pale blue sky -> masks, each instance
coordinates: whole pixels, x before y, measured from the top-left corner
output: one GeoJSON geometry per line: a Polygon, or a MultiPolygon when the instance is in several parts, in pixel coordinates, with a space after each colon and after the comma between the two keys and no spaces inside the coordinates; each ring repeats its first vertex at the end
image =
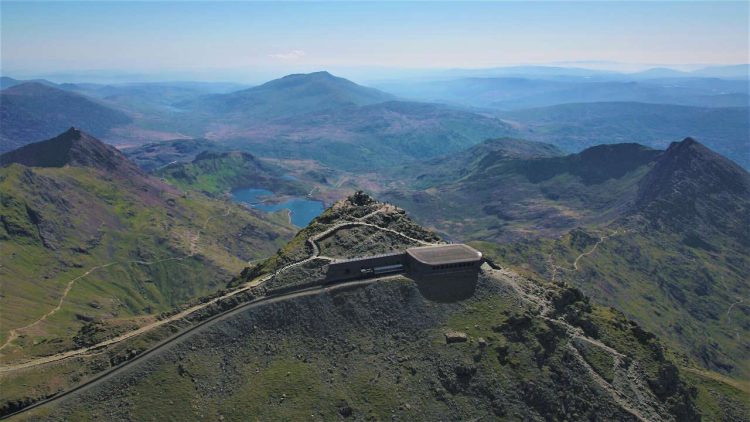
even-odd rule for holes
{"type": "Polygon", "coordinates": [[[234,75],[268,72],[284,73],[329,68],[385,67],[402,68],[465,68],[572,61],[609,61],[640,64],[731,64],[748,62],[748,2],[545,2],[453,3],[449,2],[377,3],[355,2],[346,3],[170,2],[0,2],[3,74],[25,76],[92,70],[173,75],[234,75]]]}

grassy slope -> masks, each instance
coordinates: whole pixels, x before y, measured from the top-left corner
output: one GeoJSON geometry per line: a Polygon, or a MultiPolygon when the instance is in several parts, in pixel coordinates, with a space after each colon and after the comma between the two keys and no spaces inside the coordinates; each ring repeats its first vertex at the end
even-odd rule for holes
{"type": "Polygon", "coordinates": [[[750,293],[744,278],[750,267],[747,258],[736,249],[726,248],[717,253],[686,245],[684,239],[668,233],[642,232],[632,227],[611,227],[605,230],[576,230],[556,240],[547,239],[503,244],[478,243],[492,259],[520,270],[532,272],[562,280],[579,287],[597,302],[614,306],[622,310],[626,315],[656,334],[681,354],[680,362],[691,368],[691,378],[701,387],[700,398],[704,400],[724,389],[739,397],[748,390],[746,385],[738,387],[724,381],[724,377],[700,367],[705,367],[727,374],[735,379],[747,379],[750,359],[746,351],[750,316],[745,308],[735,305],[750,293]],[[601,243],[594,252],[580,259],[577,271],[572,264],[579,255],[590,251],[602,235],[613,234],[615,229],[620,232],[601,243]],[[710,375],[700,377],[696,373],[710,375]]]}
{"type": "Polygon", "coordinates": [[[308,193],[301,183],[283,179],[281,169],[261,161],[251,155],[238,152],[221,154],[209,153],[200,155],[190,163],[176,163],[157,171],[156,174],[166,179],[171,183],[184,189],[191,189],[201,191],[216,196],[227,192],[233,189],[245,187],[264,188],[280,193],[299,194],[308,193]]]}
{"type": "Polygon", "coordinates": [[[74,283],[60,310],[41,323],[23,332],[23,336],[2,351],[6,359],[46,354],[72,347],[77,333],[83,342],[140,324],[143,317],[166,311],[190,299],[217,290],[248,261],[269,255],[292,234],[292,230],[283,222],[267,221],[236,205],[209,199],[197,193],[182,194],[170,187],[155,197],[142,191],[140,186],[123,185],[121,180],[112,180],[93,170],[84,168],[40,169],[14,165],[0,170],[2,197],[0,236],[3,240],[2,291],[2,307],[0,341],[5,342],[10,329],[26,326],[56,307],[69,282],[97,266],[113,264],[94,271],[74,283]],[[79,331],[84,325],[97,327],[92,334],[79,331]]]}
{"type": "MultiPolygon", "coordinates": [[[[59,408],[42,409],[38,414],[54,418],[72,417],[82,420],[104,417],[111,420],[160,418],[176,411],[186,420],[225,418],[293,419],[306,418],[329,420],[350,409],[356,417],[381,419],[391,417],[426,419],[484,417],[511,417],[584,418],[593,413],[621,419],[628,418],[584,377],[566,350],[567,339],[539,319],[520,323],[530,316],[511,293],[491,284],[482,285],[475,298],[456,304],[427,303],[408,280],[366,289],[263,308],[211,329],[202,338],[195,338],[115,381],[59,408]],[[450,329],[467,331],[471,342],[446,346],[442,333],[450,329]],[[480,345],[480,337],[487,341],[487,347],[480,345]]],[[[637,359],[655,382],[660,379],[660,368],[670,366],[654,340],[635,341],[628,325],[596,321],[602,333],[637,359]]]]}

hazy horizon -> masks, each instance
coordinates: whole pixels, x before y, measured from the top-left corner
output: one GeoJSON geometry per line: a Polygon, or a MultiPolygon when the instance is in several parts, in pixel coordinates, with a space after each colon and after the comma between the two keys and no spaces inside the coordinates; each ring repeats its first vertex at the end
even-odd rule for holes
{"type": "Polygon", "coordinates": [[[575,67],[630,72],[659,67],[687,70],[710,66],[748,63],[748,4],[744,2],[613,2],[381,3],[351,2],[347,3],[179,2],[155,3],[85,2],[2,2],[2,75],[20,78],[47,78],[60,82],[91,81],[120,82],[171,80],[218,81],[257,83],[287,74],[324,70],[360,81],[405,77],[433,71],[532,65],[575,67]]]}

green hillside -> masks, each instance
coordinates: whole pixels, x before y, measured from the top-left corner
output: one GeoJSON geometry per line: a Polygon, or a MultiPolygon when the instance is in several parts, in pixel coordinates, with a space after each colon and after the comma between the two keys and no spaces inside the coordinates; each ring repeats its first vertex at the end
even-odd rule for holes
{"type": "Polygon", "coordinates": [[[209,198],[195,191],[183,191],[143,174],[118,151],[77,130],[72,130],[46,143],[32,144],[22,151],[2,156],[4,167],[0,168],[0,237],[3,251],[0,269],[3,311],[0,315],[0,343],[3,363],[54,353],[138,327],[151,321],[159,314],[192,299],[218,290],[249,261],[268,256],[292,235],[293,229],[282,220],[253,213],[238,205],[209,198]],[[40,161],[23,164],[14,161],[43,160],[44,151],[57,148],[57,157],[66,157],[65,165],[52,167],[40,161]]]}
{"type": "Polygon", "coordinates": [[[276,192],[291,194],[304,194],[308,192],[301,183],[283,178],[283,170],[247,153],[239,152],[220,153],[204,152],[197,155],[191,163],[173,163],[156,171],[155,174],[175,185],[184,189],[194,189],[214,196],[223,194],[233,189],[246,187],[263,188],[276,192]]]}
{"type": "MultiPolygon", "coordinates": [[[[471,298],[433,301],[424,297],[420,283],[398,276],[354,286],[290,298],[236,312],[201,327],[199,335],[188,336],[90,388],[19,416],[18,420],[108,419],[123,420],[178,417],[185,420],[300,419],[482,419],[577,420],[595,418],[618,420],[740,420],[748,414],[742,399],[742,386],[729,384],[716,377],[677,366],[674,353],[651,334],[615,310],[594,305],[575,288],[484,265],[471,298]],[[447,342],[457,332],[466,336],[466,342],[447,342]]],[[[354,240],[361,246],[360,254],[381,252],[384,244],[400,249],[414,242],[397,233],[408,233],[411,239],[434,243],[437,237],[410,221],[403,211],[358,194],[334,205],[263,266],[271,269],[306,257],[305,239],[312,237],[336,257],[354,240]],[[373,227],[356,223],[368,223],[387,230],[361,231],[373,227]]],[[[298,266],[276,274],[275,282],[284,286],[312,279],[311,269],[298,266]]]]}

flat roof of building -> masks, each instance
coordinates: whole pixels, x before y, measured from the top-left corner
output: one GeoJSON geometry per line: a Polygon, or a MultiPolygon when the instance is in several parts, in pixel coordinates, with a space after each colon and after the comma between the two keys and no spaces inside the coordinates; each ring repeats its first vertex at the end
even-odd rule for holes
{"type": "Polygon", "coordinates": [[[447,244],[445,245],[440,245],[408,248],[406,251],[408,255],[420,262],[427,265],[438,265],[479,261],[482,257],[482,253],[467,245],[463,244],[447,244]]]}

